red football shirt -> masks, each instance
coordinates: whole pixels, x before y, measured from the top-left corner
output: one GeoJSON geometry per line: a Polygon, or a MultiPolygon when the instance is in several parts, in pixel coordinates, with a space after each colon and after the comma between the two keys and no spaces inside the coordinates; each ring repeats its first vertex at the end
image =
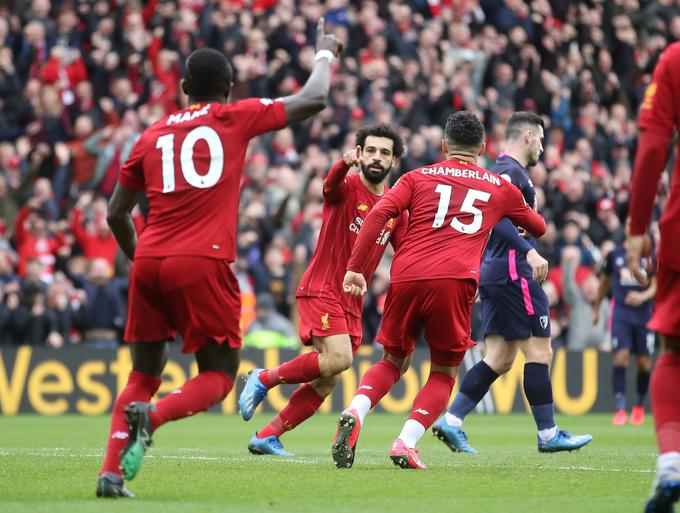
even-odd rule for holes
{"type": "MultiPolygon", "coordinates": [[[[346,267],[359,232],[367,215],[383,196],[378,196],[371,192],[361,181],[359,174],[347,175],[349,168],[342,159],[332,166],[324,183],[323,221],[315,251],[309,266],[302,278],[297,290],[296,297],[321,297],[342,302],[344,311],[357,317],[361,316],[363,298],[350,296],[341,290],[346,267]]],[[[406,217],[393,216],[397,219],[385,219],[369,247],[363,261],[367,279],[369,281],[383,256],[388,240],[396,247],[401,234],[406,226],[406,217]]]]}
{"type": "Polygon", "coordinates": [[[175,255],[190,255],[235,260],[237,218],[241,179],[247,145],[250,139],[264,132],[284,128],[286,121],[283,102],[266,99],[248,99],[232,104],[212,103],[196,104],[170,115],[155,123],[143,133],[121,170],[119,182],[127,188],[146,192],[150,207],[147,223],[140,235],[135,253],[135,257],[163,257],[175,255]]]}
{"type": "Polygon", "coordinates": [[[396,185],[370,213],[360,234],[347,269],[364,274],[366,253],[384,221],[405,211],[409,212],[408,228],[396,252],[391,271],[391,282],[397,282],[452,278],[478,280],[481,259],[490,231],[501,218],[507,217],[515,224],[523,227],[534,236],[540,237],[546,230],[545,220],[526,204],[519,189],[499,176],[467,162],[453,159],[414,170],[402,176],[396,185]]]}
{"type": "MultiPolygon", "coordinates": [[[[650,218],[660,176],[664,169],[668,156],[669,143],[674,131],[680,129],[680,43],[673,43],[663,52],[654,71],[653,78],[645,93],[639,116],[639,127],[643,132],[640,137],[634,170],[630,205],[631,233],[637,235],[644,233],[650,218]]],[[[675,166],[669,198],[660,222],[661,242],[657,255],[660,262],[673,268],[680,270],[680,238],[676,235],[680,229],[680,162],[680,144],[676,151],[675,166]]]]}

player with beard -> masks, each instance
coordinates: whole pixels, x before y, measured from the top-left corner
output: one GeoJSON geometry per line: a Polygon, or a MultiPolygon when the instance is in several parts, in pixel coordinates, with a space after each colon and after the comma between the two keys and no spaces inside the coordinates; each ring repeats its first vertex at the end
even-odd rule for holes
{"type": "MultiPolygon", "coordinates": [[[[462,426],[464,417],[475,408],[497,378],[511,369],[518,351],[522,351],[526,358],[523,387],[537,426],[539,452],[570,451],[581,447],[593,440],[590,435],[575,436],[557,427],[554,417],[554,409],[549,369],[552,360],[550,316],[547,297],[540,284],[547,277],[548,263],[535,250],[533,237],[521,237],[516,227],[506,218],[493,227],[481,265],[479,286],[486,350],[486,356],[467,372],[461,383],[460,389],[448,411],[433,427],[434,434],[454,451],[472,453],[478,452],[470,446],[462,426]]],[[[509,119],[505,128],[507,143],[506,152],[497,159],[493,171],[519,188],[527,204],[536,206],[534,187],[529,177],[527,168],[536,164],[543,150],[542,142],[544,131],[542,118],[534,113],[516,112],[509,119]]]]}
{"type": "MultiPolygon", "coordinates": [[[[396,128],[382,124],[362,128],[356,135],[356,148],[349,151],[331,167],[323,186],[323,221],[316,249],[309,266],[300,283],[296,294],[299,312],[299,335],[305,345],[312,345],[314,350],[299,356],[273,369],[256,369],[250,373],[240,398],[239,407],[244,420],[249,420],[269,389],[283,383],[303,383],[292,395],[287,406],[265,427],[253,436],[248,447],[251,453],[291,456],[283,447],[278,437],[310,418],[341,379],[341,373],[351,366],[353,358],[361,343],[362,335],[361,315],[363,298],[342,294],[342,282],[349,257],[365,218],[388,188],[385,183],[391,169],[395,167],[404,150],[403,142],[396,128]],[[351,167],[360,167],[360,173],[347,175],[351,167]]],[[[399,236],[406,228],[406,214],[386,222],[371,249],[366,262],[367,276],[372,276],[383,255],[388,241],[396,248],[399,236]]]]}

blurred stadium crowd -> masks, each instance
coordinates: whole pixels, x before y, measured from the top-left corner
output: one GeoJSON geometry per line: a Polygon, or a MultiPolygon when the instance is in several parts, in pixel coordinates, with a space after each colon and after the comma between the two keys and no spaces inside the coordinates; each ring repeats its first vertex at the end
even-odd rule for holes
{"type": "MultiPolygon", "coordinates": [[[[294,289],[314,249],[321,221],[322,179],[332,162],[352,145],[355,129],[377,121],[401,126],[408,151],[395,175],[440,159],[440,142],[446,117],[457,109],[475,110],[483,118],[489,139],[483,165],[489,168],[504,146],[503,124],[514,110],[531,110],[546,119],[545,154],[531,172],[540,210],[549,222],[549,231],[540,241],[539,251],[553,267],[546,287],[552,305],[555,341],[572,349],[593,346],[607,349],[606,323],[570,337],[569,326],[590,324],[570,304],[595,300],[598,270],[606,254],[623,238],[636,136],[636,117],[646,84],[663,47],[680,38],[680,9],[674,0],[531,0],[412,0],[408,1],[292,0],[92,0],[88,1],[0,0],[0,345],[30,344],[57,347],[78,342],[101,347],[117,346],[124,325],[128,267],[106,224],[107,202],[125,160],[142,129],[187,103],[178,86],[187,54],[204,45],[224,50],[235,67],[234,98],[286,96],[300,88],[313,63],[313,29],[320,15],[347,44],[343,58],[335,62],[330,106],[309,122],[261,138],[250,145],[244,175],[239,223],[237,270],[244,300],[244,328],[257,316],[257,325],[276,325],[289,339],[295,331],[294,289]]],[[[366,302],[364,321],[365,343],[371,343],[379,325],[390,266],[380,267],[366,302]]],[[[668,181],[659,187],[659,211],[667,198],[668,181]]],[[[144,225],[144,208],[135,217],[139,229],[144,225]]]]}

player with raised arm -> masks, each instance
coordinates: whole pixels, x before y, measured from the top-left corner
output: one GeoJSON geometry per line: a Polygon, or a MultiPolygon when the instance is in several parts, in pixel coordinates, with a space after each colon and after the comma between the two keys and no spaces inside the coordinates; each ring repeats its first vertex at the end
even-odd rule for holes
{"type": "MultiPolygon", "coordinates": [[[[285,432],[291,430],[312,416],[341,379],[341,373],[349,368],[362,340],[361,314],[364,298],[348,296],[342,293],[342,282],[351,251],[365,218],[387,189],[385,183],[392,168],[396,165],[404,150],[403,142],[397,128],[382,124],[362,128],[356,135],[356,147],[334,163],[324,181],[323,191],[324,203],[322,225],[317,246],[309,266],[302,278],[296,293],[300,318],[299,335],[305,345],[313,345],[314,350],[299,356],[273,369],[256,369],[250,373],[240,399],[240,409],[244,419],[249,420],[269,389],[282,383],[303,383],[292,395],[286,407],[263,429],[251,438],[248,448],[251,453],[290,456],[283,448],[279,438],[285,432]],[[360,172],[347,175],[352,166],[359,168],[360,172]]],[[[379,263],[389,240],[395,246],[398,234],[406,228],[406,215],[400,218],[387,220],[366,258],[367,275],[370,279],[379,263]]]]}
{"type": "Polygon", "coordinates": [[[222,53],[211,49],[200,49],[188,56],[181,85],[191,105],[156,122],[143,133],[124,166],[110,202],[108,221],[123,252],[132,261],[127,325],[124,338],[130,345],[133,366],[127,384],[115,401],[106,453],[96,492],[98,497],[131,497],[123,481],[136,477],[154,431],[167,422],[177,420],[205,410],[223,399],[231,389],[239,365],[240,333],[240,299],[237,281],[228,264],[235,259],[235,243],[240,184],[247,145],[252,137],[307,118],[325,108],[330,84],[330,63],[340,52],[343,46],[333,35],[325,35],[322,18],[317,26],[316,57],[310,77],[298,94],[277,100],[249,99],[231,104],[227,102],[232,84],[232,68],[222,53]],[[160,387],[160,379],[167,357],[167,341],[174,339],[177,331],[183,336],[183,352],[195,353],[199,374],[154,405],[148,402],[160,387]],[[150,204],[149,218],[138,240],[130,213],[144,191],[150,204]]]}
{"type": "Polygon", "coordinates": [[[470,339],[471,311],[477,287],[481,257],[490,231],[501,218],[506,217],[535,236],[541,236],[546,228],[544,219],[526,204],[519,190],[498,176],[477,166],[477,160],[484,150],[484,128],[474,113],[462,111],[451,115],[447,121],[442,148],[447,160],[407,172],[366,218],[348,265],[343,287],[351,295],[362,295],[366,292],[365,267],[366,256],[385,221],[409,211],[409,225],[393,260],[390,285],[386,299],[383,320],[377,340],[384,345],[385,358],[367,370],[350,405],[340,416],[332,455],[337,467],[352,467],[358,434],[366,415],[389,391],[408,367],[415,342],[423,328],[432,363],[428,380],[415,399],[410,416],[388,453],[392,461],[403,468],[426,469],[415,448],[418,441],[446,406],[453,388],[458,367],[467,349],[473,345],[470,339]]]}
{"type": "MultiPolygon", "coordinates": [[[[650,383],[650,395],[659,451],[654,492],[645,509],[646,513],[672,513],[674,504],[680,497],[680,399],[677,392],[680,388],[680,236],[680,179],[680,146],[676,146],[674,171],[669,198],[660,222],[660,243],[657,254],[657,287],[654,311],[648,327],[661,335],[662,350],[653,370],[650,383]]],[[[673,134],[680,130],[680,42],[668,46],[661,55],[654,71],[652,81],[646,89],[639,116],[640,133],[634,169],[629,212],[630,225],[627,240],[628,266],[640,284],[645,285],[650,281],[645,269],[640,266],[641,258],[651,255],[652,243],[646,234],[651,216],[660,177],[668,160],[673,134]]]]}
{"type": "MultiPolygon", "coordinates": [[[[361,344],[361,320],[362,298],[350,297],[342,293],[342,281],[352,248],[365,218],[388,188],[385,184],[390,172],[404,152],[404,144],[398,131],[392,127],[380,124],[363,128],[356,133],[356,148],[349,151],[332,166],[324,181],[323,192],[324,199],[323,222],[314,255],[297,289],[298,312],[300,316],[299,337],[305,345],[312,345],[314,350],[296,357],[273,369],[254,369],[249,375],[239,403],[244,420],[249,420],[269,389],[282,383],[304,383],[294,392],[285,408],[262,430],[252,437],[248,446],[251,453],[290,456],[283,448],[279,437],[311,417],[340,381],[342,372],[351,366],[354,355],[361,344]],[[358,167],[361,172],[351,175],[347,174],[352,167],[358,167]]],[[[396,234],[405,229],[406,217],[388,220],[368,256],[368,275],[372,276],[390,240],[395,246],[396,234]]]]}
{"type": "MultiPolygon", "coordinates": [[[[593,307],[592,321],[594,325],[599,322],[601,301],[611,292],[614,300],[611,326],[613,354],[612,379],[615,413],[612,419],[612,425],[625,425],[628,419],[626,407],[626,373],[631,353],[635,355],[637,370],[637,391],[635,403],[631,411],[630,425],[642,425],[645,416],[644,403],[648,391],[651,367],[651,356],[654,350],[655,335],[646,325],[652,316],[653,300],[656,290],[656,277],[652,277],[648,285],[643,287],[632,274],[627,264],[627,254],[625,242],[617,245],[606,257],[601,271],[597,297],[593,307]]],[[[647,257],[642,257],[641,267],[647,269],[647,257]]]]}
{"type": "MultiPolygon", "coordinates": [[[[471,453],[477,452],[469,443],[462,426],[465,416],[475,408],[498,377],[511,369],[519,349],[525,356],[523,387],[537,427],[538,450],[542,452],[572,451],[592,441],[591,435],[575,436],[557,427],[554,417],[554,408],[549,370],[552,359],[550,316],[548,299],[540,283],[547,277],[548,263],[537,253],[532,237],[522,237],[515,226],[507,219],[502,219],[492,230],[481,266],[479,289],[486,353],[483,359],[466,372],[457,394],[448,411],[433,427],[433,433],[453,451],[471,453]]],[[[506,151],[498,158],[492,171],[518,188],[529,205],[535,205],[536,195],[526,167],[536,165],[543,150],[544,124],[540,116],[527,112],[516,112],[508,120],[505,129],[507,144],[506,151]]]]}

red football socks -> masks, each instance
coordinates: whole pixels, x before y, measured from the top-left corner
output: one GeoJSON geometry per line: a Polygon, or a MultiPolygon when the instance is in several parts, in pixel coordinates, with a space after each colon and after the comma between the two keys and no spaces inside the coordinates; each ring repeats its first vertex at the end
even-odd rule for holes
{"type": "Polygon", "coordinates": [[[106,449],[106,455],[100,473],[112,472],[122,476],[122,472],[119,468],[120,462],[119,454],[125,447],[128,440],[128,427],[125,420],[126,416],[124,409],[129,403],[137,401],[148,402],[158,389],[161,383],[159,378],[139,372],[132,371],[129,376],[127,385],[121,392],[114,404],[111,417],[111,425],[110,434],[106,449]]]}
{"type": "Polygon", "coordinates": [[[391,389],[400,378],[400,374],[399,370],[395,364],[387,359],[383,359],[372,366],[365,372],[361,379],[356,395],[363,395],[369,398],[371,402],[371,406],[375,406],[391,389]]]}
{"type": "Polygon", "coordinates": [[[150,411],[150,419],[154,430],[167,422],[180,419],[204,411],[223,399],[233,387],[233,381],[226,373],[216,371],[201,372],[178,389],[166,396],[157,403],[155,411],[150,411]]]}
{"type": "Polygon", "coordinates": [[[296,389],[290,398],[289,402],[273,420],[262,430],[257,435],[258,438],[264,438],[272,435],[279,437],[285,432],[293,429],[312,416],[321,405],[325,398],[318,393],[310,384],[304,384],[296,389]]]}
{"type": "Polygon", "coordinates": [[[680,402],[676,394],[680,387],[680,354],[670,352],[659,356],[652,374],[650,388],[650,395],[654,416],[657,439],[660,454],[671,452],[680,452],[680,402]]]}
{"type": "Polygon", "coordinates": [[[455,382],[455,378],[442,372],[432,371],[430,374],[426,383],[416,397],[409,418],[418,422],[427,430],[436,420],[446,407],[449,401],[455,382]]]}
{"type": "Polygon", "coordinates": [[[298,356],[289,361],[284,363],[277,367],[272,369],[266,370],[259,375],[259,379],[268,389],[283,383],[291,384],[300,383],[307,383],[321,377],[321,373],[318,360],[320,354],[316,351],[312,351],[298,356]]]}

